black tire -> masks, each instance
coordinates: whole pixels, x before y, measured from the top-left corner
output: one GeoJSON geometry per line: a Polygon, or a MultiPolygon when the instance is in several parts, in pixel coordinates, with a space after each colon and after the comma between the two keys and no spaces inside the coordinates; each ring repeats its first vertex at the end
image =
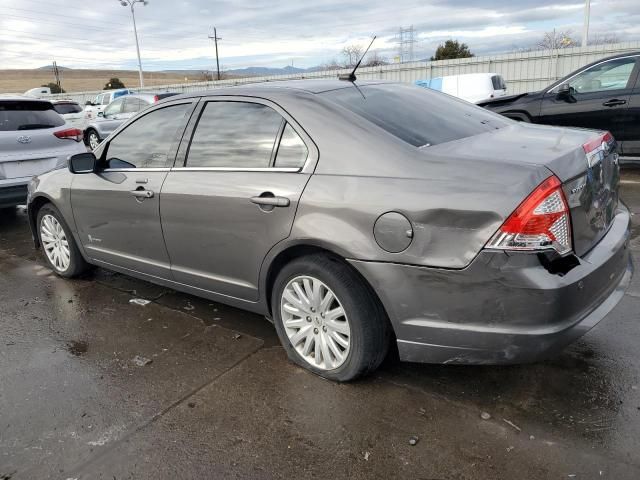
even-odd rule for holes
{"type": "Polygon", "coordinates": [[[101,142],[101,140],[96,130],[90,128],[86,130],[85,137],[85,144],[92,149],[96,147],[91,146],[91,136],[95,136],[95,138],[97,142],[96,146],[101,142]]]}
{"type": "Polygon", "coordinates": [[[60,212],[54,205],[47,203],[40,208],[37,215],[37,220],[36,227],[44,257],[47,263],[57,275],[67,278],[71,278],[79,275],[89,269],[89,265],[83,258],[77,246],[73,236],[69,228],[60,212]],[[70,259],[69,264],[66,269],[62,269],[55,266],[46,254],[44,244],[42,238],[42,220],[45,215],[51,215],[56,219],[64,231],[65,236],[69,247],[69,254],[70,259]]]}
{"type": "Polygon", "coordinates": [[[385,358],[388,350],[390,338],[390,326],[385,312],[375,294],[355,271],[341,259],[321,254],[314,254],[296,259],[283,267],[276,278],[272,292],[272,302],[273,318],[279,338],[290,360],[318,375],[328,379],[343,382],[350,381],[376,370],[385,358]],[[290,281],[299,276],[310,276],[318,279],[333,291],[347,315],[350,331],[350,347],[344,363],[332,370],[318,368],[304,359],[291,343],[285,329],[281,315],[281,301],[285,288],[290,281]]]}

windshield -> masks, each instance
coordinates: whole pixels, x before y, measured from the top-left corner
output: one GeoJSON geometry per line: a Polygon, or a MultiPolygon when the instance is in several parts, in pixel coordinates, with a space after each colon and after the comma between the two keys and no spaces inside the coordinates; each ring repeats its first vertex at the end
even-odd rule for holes
{"type": "Polygon", "coordinates": [[[30,130],[52,128],[64,125],[65,121],[54,109],[50,102],[27,101],[15,100],[17,101],[0,101],[0,131],[11,131],[30,130]]]}
{"type": "Polygon", "coordinates": [[[321,93],[323,97],[342,106],[382,128],[391,134],[416,147],[434,145],[464,138],[507,126],[512,121],[469,103],[432,90],[408,85],[382,84],[339,89],[321,93]]]}
{"type": "Polygon", "coordinates": [[[67,114],[78,113],[82,112],[82,108],[76,103],[60,103],[54,105],[55,111],[60,114],[67,114]]]}

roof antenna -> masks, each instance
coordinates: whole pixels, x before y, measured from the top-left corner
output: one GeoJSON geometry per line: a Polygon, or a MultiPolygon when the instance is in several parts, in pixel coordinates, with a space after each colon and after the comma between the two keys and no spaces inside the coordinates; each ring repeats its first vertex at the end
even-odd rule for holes
{"type": "Polygon", "coordinates": [[[369,50],[371,46],[377,37],[374,35],[369,45],[350,73],[348,74],[339,74],[338,77],[339,80],[344,80],[348,81],[355,82],[356,78],[355,72],[359,67],[362,61],[369,50]]]}

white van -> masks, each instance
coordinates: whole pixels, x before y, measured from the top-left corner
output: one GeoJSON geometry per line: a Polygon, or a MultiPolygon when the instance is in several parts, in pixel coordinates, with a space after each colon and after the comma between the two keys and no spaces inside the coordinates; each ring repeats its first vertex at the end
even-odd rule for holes
{"type": "Polygon", "coordinates": [[[506,83],[501,75],[494,73],[475,73],[471,74],[467,74],[439,77],[426,80],[416,80],[416,85],[423,87],[441,91],[450,95],[463,99],[472,103],[476,103],[490,98],[494,98],[506,95],[506,83]]]}

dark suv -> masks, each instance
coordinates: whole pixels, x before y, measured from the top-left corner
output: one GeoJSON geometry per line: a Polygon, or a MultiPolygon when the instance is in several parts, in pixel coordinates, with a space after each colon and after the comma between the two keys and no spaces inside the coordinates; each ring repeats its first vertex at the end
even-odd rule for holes
{"type": "Polygon", "coordinates": [[[508,96],[482,102],[478,105],[517,120],[535,123],[609,130],[617,140],[621,161],[629,160],[640,161],[640,82],[639,78],[640,62],[640,52],[633,52],[599,60],[572,73],[539,92],[508,96]]]}

